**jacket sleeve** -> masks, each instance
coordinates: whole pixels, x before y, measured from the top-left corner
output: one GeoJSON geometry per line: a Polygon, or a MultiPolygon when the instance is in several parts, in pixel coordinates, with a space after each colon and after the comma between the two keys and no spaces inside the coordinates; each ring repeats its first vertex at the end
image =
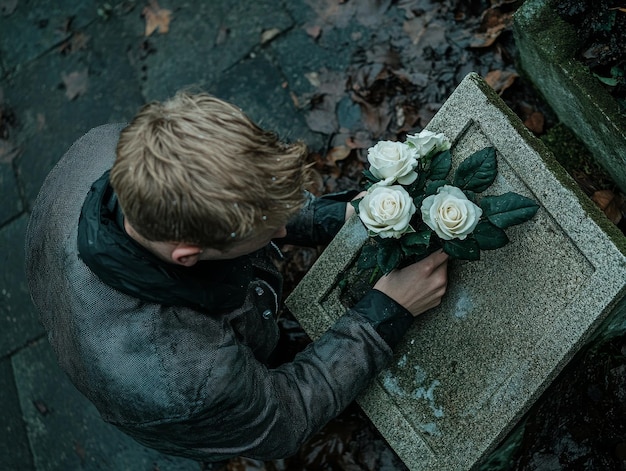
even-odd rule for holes
{"type": "MultiPolygon", "coordinates": [[[[209,379],[192,416],[183,419],[143,425],[152,428],[152,437],[159,437],[160,450],[206,461],[217,461],[237,456],[266,460],[291,456],[310,437],[346,407],[391,360],[392,352],[373,327],[357,310],[350,309],[318,340],[312,343],[291,362],[271,370],[255,359],[249,348],[239,342],[231,332],[223,339],[209,379]],[[163,440],[168,442],[164,448],[163,440]]],[[[145,439],[145,433],[143,443],[154,446],[158,444],[145,439]]]]}
{"type": "Polygon", "coordinates": [[[287,225],[287,236],[276,242],[305,246],[327,245],[339,231],[345,222],[345,215],[346,205],[357,195],[359,191],[346,191],[317,197],[307,192],[306,203],[300,212],[287,225]]]}

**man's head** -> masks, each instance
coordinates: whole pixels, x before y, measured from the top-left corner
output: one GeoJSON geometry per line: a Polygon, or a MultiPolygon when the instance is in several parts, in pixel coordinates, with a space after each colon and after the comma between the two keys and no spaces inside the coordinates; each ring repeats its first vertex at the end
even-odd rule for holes
{"type": "Polygon", "coordinates": [[[179,242],[226,252],[236,246],[279,230],[302,205],[309,170],[305,164],[306,148],[303,143],[287,144],[280,142],[275,134],[261,129],[236,107],[206,94],[179,93],[167,102],[146,104],[122,133],[117,147],[117,158],[109,176],[125,217],[137,234],[149,242],[179,242]]]}

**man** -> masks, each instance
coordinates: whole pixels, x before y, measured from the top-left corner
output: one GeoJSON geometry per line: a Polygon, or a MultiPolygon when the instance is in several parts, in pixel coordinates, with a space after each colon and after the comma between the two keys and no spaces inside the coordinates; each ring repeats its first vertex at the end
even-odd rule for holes
{"type": "Polygon", "coordinates": [[[363,299],[343,315],[329,331],[290,362],[270,370],[265,364],[279,337],[275,319],[281,294],[281,279],[272,262],[273,238],[309,245],[328,243],[354,210],[336,198],[314,198],[303,191],[307,181],[306,150],[302,143],[287,145],[251,122],[238,108],[210,96],[181,94],[166,102],[146,105],[129,125],[108,125],[95,128],[74,144],[46,179],[33,209],[26,240],[28,278],[32,295],[60,364],[79,390],[95,404],[103,418],[140,442],[162,452],[215,462],[239,455],[263,460],[288,456],[347,405],[391,359],[392,348],[415,316],[438,304],[445,291],[447,256],[441,253],[382,278],[363,299]]]}

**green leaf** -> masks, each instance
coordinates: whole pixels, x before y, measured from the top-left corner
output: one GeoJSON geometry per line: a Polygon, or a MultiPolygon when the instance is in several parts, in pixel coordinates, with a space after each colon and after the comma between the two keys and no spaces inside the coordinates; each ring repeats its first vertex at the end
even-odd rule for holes
{"type": "Polygon", "coordinates": [[[381,243],[377,256],[377,262],[384,275],[389,273],[399,265],[402,255],[402,249],[400,243],[381,243]]]}
{"type": "Polygon", "coordinates": [[[447,150],[438,154],[433,158],[430,168],[428,178],[431,180],[444,180],[447,176],[450,171],[451,167],[451,154],[449,150],[447,150]]]}
{"type": "Polygon", "coordinates": [[[468,236],[465,240],[455,239],[449,240],[443,242],[443,251],[455,259],[476,261],[480,259],[480,248],[476,240],[468,236]]]}
{"type": "Polygon", "coordinates": [[[424,191],[424,195],[425,197],[430,196],[436,194],[437,190],[441,187],[445,185],[449,185],[449,182],[446,180],[434,180],[436,181],[431,181],[426,184],[424,191]]]}
{"type": "Polygon", "coordinates": [[[424,194],[420,194],[413,199],[414,204],[417,210],[417,213],[415,214],[420,214],[420,209],[423,201],[426,197],[426,195],[424,194]]]}
{"type": "Polygon", "coordinates": [[[480,221],[472,233],[481,250],[492,250],[500,248],[506,245],[509,241],[508,237],[504,231],[505,230],[499,228],[487,221],[480,221]]]}
{"type": "Polygon", "coordinates": [[[522,223],[532,218],[540,207],[531,199],[512,192],[509,192],[502,195],[484,197],[479,204],[483,211],[483,215],[493,224],[502,229],[518,224],[522,223]]]}
{"type": "Polygon", "coordinates": [[[359,214],[359,205],[360,201],[364,198],[360,198],[355,200],[350,201],[350,204],[354,207],[356,214],[359,214]]]}
{"type": "Polygon", "coordinates": [[[428,254],[428,246],[422,245],[415,245],[413,246],[403,246],[403,252],[406,257],[419,256],[424,256],[428,254]]]}
{"type": "Polygon", "coordinates": [[[618,84],[618,80],[616,78],[612,77],[604,77],[594,73],[593,75],[600,81],[605,84],[612,87],[616,86],[618,84]]]}
{"type": "Polygon", "coordinates": [[[360,270],[365,270],[373,268],[377,265],[377,257],[378,249],[376,245],[372,244],[367,244],[362,247],[361,252],[359,258],[357,262],[357,268],[360,270]]]}
{"type": "Polygon", "coordinates": [[[411,233],[402,237],[400,241],[403,245],[408,247],[410,246],[423,245],[428,246],[430,242],[431,234],[432,233],[430,230],[424,231],[411,233]]]}
{"type": "Polygon", "coordinates": [[[406,187],[407,192],[411,195],[414,195],[419,190],[423,188],[427,178],[427,172],[423,171],[420,164],[416,170],[418,175],[416,181],[406,187]]]}
{"type": "Polygon", "coordinates": [[[363,170],[363,174],[367,180],[368,180],[371,182],[376,183],[380,181],[380,178],[375,177],[370,171],[366,169],[367,170],[363,170]]]}
{"type": "Polygon", "coordinates": [[[476,193],[472,192],[474,191],[467,190],[463,190],[463,192],[468,199],[469,200],[475,204],[477,204],[476,201],[476,193]]]}
{"type": "Polygon", "coordinates": [[[494,147],[488,147],[471,155],[460,164],[456,172],[454,180],[454,185],[464,190],[468,190],[476,192],[481,192],[487,189],[493,182],[497,174],[497,163],[495,151],[494,147]]]}

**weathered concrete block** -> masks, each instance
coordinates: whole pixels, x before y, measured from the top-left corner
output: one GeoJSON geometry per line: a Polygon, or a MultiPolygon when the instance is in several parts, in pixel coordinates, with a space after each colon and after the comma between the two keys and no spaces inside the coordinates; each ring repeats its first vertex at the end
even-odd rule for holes
{"type": "Polygon", "coordinates": [[[598,162],[611,176],[622,190],[626,192],[626,117],[619,112],[619,105],[585,66],[575,60],[579,40],[573,28],[562,20],[551,8],[552,0],[529,0],[515,13],[514,30],[522,68],[531,79],[563,123],[573,130],[591,151],[598,162]]]}
{"type": "MultiPolygon", "coordinates": [[[[625,306],[626,241],[566,175],[543,146],[534,138],[499,98],[476,74],[469,74],[429,124],[428,129],[446,134],[452,141],[453,166],[487,144],[497,149],[499,174],[488,193],[499,194],[511,190],[534,199],[542,206],[533,220],[506,230],[512,242],[502,249],[483,253],[479,262],[452,262],[449,271],[449,289],[441,306],[419,317],[396,350],[395,362],[359,398],[360,405],[411,470],[457,470],[475,467],[506,435],[559,372],[604,320],[625,306]]],[[[351,270],[367,234],[357,218],[349,221],[286,302],[311,337],[316,339],[345,311],[342,302],[342,281],[351,270]]]]}

